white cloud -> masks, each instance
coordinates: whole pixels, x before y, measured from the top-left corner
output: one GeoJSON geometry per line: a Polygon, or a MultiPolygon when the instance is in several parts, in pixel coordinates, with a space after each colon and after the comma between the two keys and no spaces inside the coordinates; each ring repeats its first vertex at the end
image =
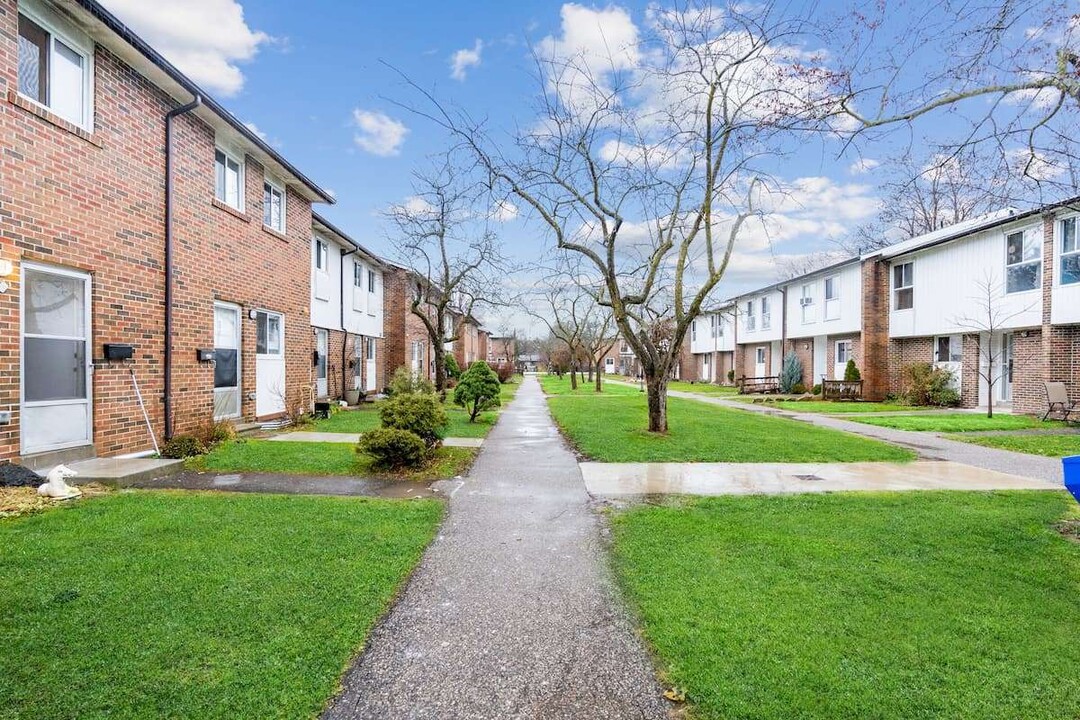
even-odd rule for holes
{"type": "Polygon", "coordinates": [[[481,55],[483,48],[483,40],[477,39],[472,49],[460,49],[453,53],[450,60],[451,72],[451,78],[460,81],[465,81],[468,68],[479,67],[481,63],[481,55]]]}
{"type": "Polygon", "coordinates": [[[201,86],[226,96],[233,95],[242,90],[244,79],[239,64],[253,59],[262,45],[273,40],[268,34],[251,29],[244,20],[243,9],[237,0],[186,0],[182,2],[151,3],[144,0],[104,0],[103,4],[171,62],[201,86]]]}
{"type": "Polygon", "coordinates": [[[519,208],[508,200],[501,200],[496,203],[496,206],[492,214],[492,218],[499,222],[507,222],[517,218],[519,214],[519,208]]]}
{"type": "Polygon", "coordinates": [[[849,166],[848,170],[850,174],[855,175],[864,174],[880,166],[880,162],[871,158],[859,158],[849,166]]]}
{"type": "Polygon", "coordinates": [[[378,156],[385,157],[398,155],[401,147],[409,130],[403,123],[377,111],[368,111],[357,108],[353,112],[353,123],[358,130],[354,135],[354,142],[360,149],[378,156]]]}

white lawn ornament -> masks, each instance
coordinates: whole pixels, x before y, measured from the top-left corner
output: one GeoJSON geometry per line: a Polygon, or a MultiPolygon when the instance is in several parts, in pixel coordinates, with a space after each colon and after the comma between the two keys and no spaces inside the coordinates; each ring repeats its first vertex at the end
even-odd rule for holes
{"type": "Polygon", "coordinates": [[[63,465],[57,465],[47,475],[47,482],[39,486],[37,494],[57,499],[67,499],[76,497],[82,494],[79,489],[66,483],[66,479],[77,475],[77,472],[63,465]]]}

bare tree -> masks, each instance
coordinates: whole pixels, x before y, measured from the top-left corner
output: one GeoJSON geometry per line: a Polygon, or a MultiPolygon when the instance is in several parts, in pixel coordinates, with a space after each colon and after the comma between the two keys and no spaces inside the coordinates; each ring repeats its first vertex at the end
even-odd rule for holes
{"type": "Polygon", "coordinates": [[[487,195],[447,156],[435,171],[414,174],[414,196],[404,203],[391,206],[387,213],[397,230],[396,239],[402,260],[412,271],[411,312],[423,322],[433,349],[436,389],[443,395],[446,390],[445,346],[461,339],[465,320],[471,317],[478,304],[498,304],[498,279],[506,270],[506,262],[501,253],[497,236],[491,229],[475,222],[477,204],[487,195]]]}
{"type": "MultiPolygon", "coordinates": [[[[539,320],[548,328],[551,337],[563,345],[566,351],[572,389],[576,390],[578,386],[577,373],[581,367],[583,358],[587,357],[584,342],[589,325],[598,307],[593,297],[582,289],[572,283],[555,281],[546,283],[547,289],[540,293],[538,300],[539,308],[528,309],[529,314],[539,320]]],[[[588,363],[591,368],[591,359],[588,363]]]]}
{"type": "Polygon", "coordinates": [[[599,393],[603,390],[602,379],[604,358],[614,346],[618,339],[613,316],[610,307],[597,303],[595,309],[585,321],[580,343],[583,353],[588,357],[590,365],[590,376],[595,372],[595,391],[599,393]]]}
{"type": "Polygon", "coordinates": [[[649,431],[667,432],[667,383],[687,330],[728,268],[735,243],[749,220],[769,208],[769,194],[781,191],[773,175],[791,140],[822,131],[835,111],[835,82],[821,59],[803,48],[808,23],[800,17],[781,17],[770,4],[732,4],[722,9],[694,1],[676,9],[653,12],[648,38],[629,47],[610,48],[607,58],[540,47],[535,55],[540,92],[538,117],[518,131],[509,145],[494,142],[480,123],[439,103],[431,94],[413,85],[431,103],[429,111],[413,109],[447,128],[487,171],[492,187],[518,199],[541,222],[560,249],[585,259],[604,285],[601,302],[611,309],[617,330],[639,359],[647,388],[649,431]]]}
{"type": "Polygon", "coordinates": [[[1004,372],[1010,372],[1011,368],[1003,367],[1004,348],[1001,344],[1001,333],[1012,326],[1012,321],[1035,307],[1034,302],[1022,307],[1006,301],[1005,288],[993,274],[987,274],[984,279],[976,283],[976,294],[970,298],[974,303],[973,312],[956,318],[955,324],[974,336],[977,350],[977,374],[987,390],[987,418],[993,418],[995,389],[1004,372]]]}

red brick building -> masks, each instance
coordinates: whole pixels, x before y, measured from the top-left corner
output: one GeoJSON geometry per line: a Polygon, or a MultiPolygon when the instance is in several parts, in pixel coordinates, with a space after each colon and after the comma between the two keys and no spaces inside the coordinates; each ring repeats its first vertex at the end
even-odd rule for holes
{"type": "Polygon", "coordinates": [[[424,322],[411,311],[412,300],[416,293],[415,285],[420,279],[411,270],[389,263],[384,270],[384,323],[385,351],[382,355],[383,376],[390,379],[398,368],[405,367],[418,376],[434,380],[434,361],[430,337],[424,322]]]}
{"type": "MultiPolygon", "coordinates": [[[[0,0],[0,144],[0,267],[6,287],[0,303],[0,459],[51,460],[59,457],[136,453],[153,447],[134,393],[133,378],[138,381],[156,438],[190,429],[214,416],[249,420],[276,415],[309,399],[311,382],[311,332],[308,320],[311,205],[331,198],[96,3],[88,0],[55,5],[45,0],[0,0]],[[130,346],[131,360],[109,359],[105,345],[130,346]],[[173,131],[171,157],[166,148],[166,125],[173,131]],[[166,270],[172,271],[171,296],[166,298],[166,270]],[[166,343],[166,316],[172,326],[171,342],[166,343]],[[172,163],[171,184],[165,175],[168,157],[172,163]],[[166,242],[171,246],[171,267],[167,268],[166,242]]],[[[113,347],[114,359],[127,350],[113,347]]]]}

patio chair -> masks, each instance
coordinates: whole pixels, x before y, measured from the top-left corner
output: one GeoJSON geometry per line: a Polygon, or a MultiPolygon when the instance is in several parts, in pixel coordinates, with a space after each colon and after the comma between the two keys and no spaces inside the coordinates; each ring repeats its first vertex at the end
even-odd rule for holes
{"type": "Polygon", "coordinates": [[[1068,422],[1071,414],[1080,412],[1077,408],[1077,401],[1070,402],[1066,385],[1064,382],[1045,382],[1044,386],[1046,394],[1048,407],[1046,412],[1043,417],[1044,421],[1048,419],[1049,415],[1057,409],[1063,414],[1063,420],[1068,422]]]}

